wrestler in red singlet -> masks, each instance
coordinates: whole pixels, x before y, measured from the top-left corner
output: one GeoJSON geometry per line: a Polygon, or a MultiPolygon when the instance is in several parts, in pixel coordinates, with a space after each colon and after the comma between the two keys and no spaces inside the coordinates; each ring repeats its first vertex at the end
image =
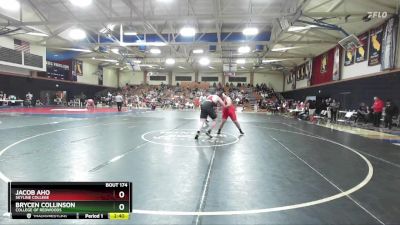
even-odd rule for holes
{"type": "Polygon", "coordinates": [[[89,109],[94,109],[95,108],[95,104],[93,99],[88,99],[86,103],[86,108],[89,109]]]}
{"type": "Polygon", "coordinates": [[[241,129],[239,122],[238,123],[237,118],[235,110],[235,106],[234,106],[231,98],[223,93],[222,94],[222,99],[224,100],[225,106],[222,111],[222,121],[219,129],[217,134],[220,134],[223,127],[229,116],[239,130],[240,134],[243,135],[244,133],[241,129]]]}

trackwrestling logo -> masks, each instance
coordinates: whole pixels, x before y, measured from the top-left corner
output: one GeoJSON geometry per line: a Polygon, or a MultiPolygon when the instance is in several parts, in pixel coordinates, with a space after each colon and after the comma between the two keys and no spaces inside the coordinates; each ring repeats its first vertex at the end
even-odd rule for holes
{"type": "Polygon", "coordinates": [[[387,18],[388,14],[386,11],[380,12],[374,11],[376,12],[366,12],[368,13],[368,17],[369,19],[378,18],[387,18]]]}

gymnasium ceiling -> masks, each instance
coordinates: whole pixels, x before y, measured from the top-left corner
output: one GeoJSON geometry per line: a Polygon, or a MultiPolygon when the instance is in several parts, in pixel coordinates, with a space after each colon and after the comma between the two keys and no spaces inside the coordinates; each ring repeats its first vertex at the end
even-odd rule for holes
{"type": "MultiPolygon", "coordinates": [[[[73,56],[85,60],[104,64],[126,70],[133,70],[127,61],[148,70],[169,70],[184,71],[203,70],[213,72],[221,72],[223,63],[236,63],[236,59],[244,59],[246,63],[238,65],[238,72],[253,70],[257,72],[289,69],[333,47],[346,36],[341,32],[317,26],[311,26],[309,22],[323,22],[339,26],[350,34],[359,34],[383,22],[383,18],[366,19],[367,12],[387,12],[389,17],[398,11],[399,0],[93,0],[87,7],[80,7],[73,4],[73,0],[20,0],[20,8],[11,10],[1,6],[11,0],[0,0],[0,33],[4,36],[10,36],[29,41],[35,44],[46,46],[48,50],[48,57],[53,59],[73,56]],[[79,40],[72,40],[69,34],[71,30],[78,28],[86,31],[86,38],[79,40]],[[181,27],[194,27],[197,36],[185,38],[180,35],[181,27]],[[246,36],[241,33],[245,27],[257,27],[260,34],[253,36],[246,36]],[[211,63],[207,66],[198,65],[201,57],[208,57],[211,63]],[[245,54],[237,53],[240,46],[249,46],[251,51],[245,54]],[[174,58],[175,65],[165,65],[166,58],[174,58]],[[154,54],[150,52],[151,47],[161,49],[161,54],[154,54]],[[147,48],[139,47],[138,40],[146,42],[147,48]],[[28,32],[42,33],[48,36],[32,36],[28,32]],[[204,54],[194,54],[194,49],[202,49],[204,54]],[[129,36],[123,34],[123,44],[121,40],[121,33],[132,32],[129,36]],[[82,52],[75,49],[87,50],[82,52]]],[[[82,2],[87,0],[74,0],[82,2]]]]}

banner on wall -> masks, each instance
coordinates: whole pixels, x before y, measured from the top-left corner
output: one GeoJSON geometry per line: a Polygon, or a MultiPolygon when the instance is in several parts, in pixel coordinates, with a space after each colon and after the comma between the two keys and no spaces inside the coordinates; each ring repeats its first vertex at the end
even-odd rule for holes
{"type": "Polygon", "coordinates": [[[70,65],[60,63],[56,62],[48,61],[46,63],[46,71],[45,76],[46,74],[48,78],[63,80],[68,80],[68,79],[70,72],[70,65]]]}
{"type": "Polygon", "coordinates": [[[381,63],[382,40],[383,32],[383,26],[381,26],[379,27],[370,31],[369,46],[369,55],[368,66],[373,66],[377,65],[381,63]]]}
{"type": "Polygon", "coordinates": [[[310,80],[312,76],[312,60],[309,60],[305,65],[305,69],[306,79],[310,80]]]}
{"type": "Polygon", "coordinates": [[[301,65],[299,71],[300,69],[300,80],[304,80],[305,78],[305,65],[303,65],[305,64],[301,65]]]}
{"type": "Polygon", "coordinates": [[[82,68],[82,61],[76,60],[72,60],[72,70],[71,75],[72,73],[72,79],[70,80],[75,81],[77,81],[77,76],[81,76],[83,75],[82,68]]]}
{"type": "Polygon", "coordinates": [[[393,17],[387,23],[384,31],[382,43],[381,64],[381,69],[384,70],[391,69],[395,67],[395,52],[397,41],[397,32],[398,22],[397,18],[393,17]]]}
{"type": "Polygon", "coordinates": [[[355,60],[356,63],[364,62],[367,58],[368,52],[367,53],[368,47],[368,40],[369,34],[368,32],[364,34],[363,34],[358,37],[360,41],[361,45],[360,47],[356,49],[356,53],[355,60]]]}
{"type": "Polygon", "coordinates": [[[296,67],[295,71],[296,77],[296,81],[302,80],[301,79],[301,72],[299,67],[296,67]]]}
{"type": "Polygon", "coordinates": [[[328,53],[326,53],[322,55],[320,59],[321,60],[320,65],[320,73],[323,74],[327,72],[328,68],[328,53]]]}
{"type": "Polygon", "coordinates": [[[338,47],[336,47],[334,51],[334,60],[333,69],[332,80],[336,81],[340,79],[340,48],[338,47]]]}
{"type": "Polygon", "coordinates": [[[73,60],[73,71],[76,75],[77,76],[83,76],[83,62],[79,60],[73,60]]]}
{"type": "Polygon", "coordinates": [[[103,70],[103,66],[99,65],[98,68],[97,73],[96,71],[98,78],[98,85],[103,85],[103,75],[104,71],[103,70]]]}
{"type": "Polygon", "coordinates": [[[291,77],[293,75],[289,74],[286,76],[286,80],[287,84],[290,84],[292,82],[291,77]]]}
{"type": "Polygon", "coordinates": [[[357,50],[353,49],[349,49],[345,51],[345,57],[344,66],[349,66],[353,64],[354,64],[355,56],[355,51],[357,50]]]}
{"type": "Polygon", "coordinates": [[[292,88],[293,90],[296,89],[296,80],[297,74],[296,76],[296,71],[293,71],[292,76],[292,82],[293,80],[292,84],[292,88]]]}

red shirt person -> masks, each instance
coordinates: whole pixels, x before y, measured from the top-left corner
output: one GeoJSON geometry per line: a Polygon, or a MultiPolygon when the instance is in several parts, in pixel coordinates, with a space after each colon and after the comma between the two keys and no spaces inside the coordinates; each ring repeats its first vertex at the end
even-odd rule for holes
{"type": "Polygon", "coordinates": [[[374,113],[382,113],[383,111],[384,106],[384,102],[380,99],[378,97],[374,97],[374,103],[372,107],[374,113]]]}
{"type": "Polygon", "coordinates": [[[374,97],[374,103],[372,107],[373,111],[373,124],[375,127],[379,127],[381,118],[382,117],[382,113],[384,106],[384,102],[380,99],[378,97],[374,97]]]}

